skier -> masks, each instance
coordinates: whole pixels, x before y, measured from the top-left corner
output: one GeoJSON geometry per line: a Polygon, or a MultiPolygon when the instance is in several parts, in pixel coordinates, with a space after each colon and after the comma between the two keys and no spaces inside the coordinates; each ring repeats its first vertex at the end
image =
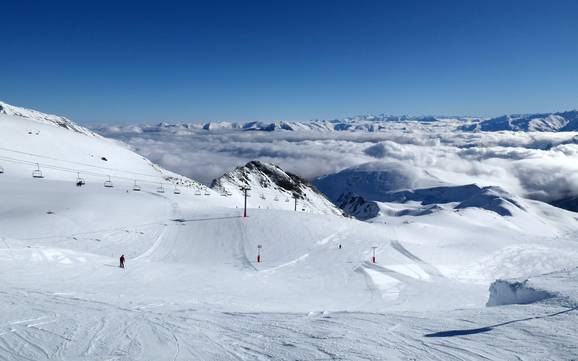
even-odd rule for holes
{"type": "Polygon", "coordinates": [[[339,245],[339,249],[342,249],[342,245],[340,243],[339,245]]]}
{"type": "Polygon", "coordinates": [[[125,256],[123,255],[121,255],[120,260],[120,268],[124,268],[123,269],[125,268],[125,256]]]}

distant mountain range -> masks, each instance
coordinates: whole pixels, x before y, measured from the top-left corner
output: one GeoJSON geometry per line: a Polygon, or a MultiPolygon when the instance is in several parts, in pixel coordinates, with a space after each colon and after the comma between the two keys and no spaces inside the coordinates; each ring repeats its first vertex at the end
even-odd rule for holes
{"type": "Polygon", "coordinates": [[[241,122],[174,123],[161,122],[155,125],[143,125],[131,126],[131,131],[148,132],[175,131],[185,130],[217,132],[221,131],[292,132],[306,131],[327,132],[381,132],[388,131],[395,127],[403,127],[407,123],[427,125],[433,123],[439,123],[463,132],[485,132],[508,131],[535,132],[561,132],[578,131],[578,110],[564,112],[505,115],[493,118],[457,116],[416,116],[369,115],[330,120],[292,121],[279,121],[263,122],[259,121],[241,122]]]}
{"type": "Polygon", "coordinates": [[[516,115],[506,115],[494,118],[484,120],[474,123],[462,126],[460,130],[467,131],[486,131],[490,132],[497,131],[550,132],[578,131],[578,110],[566,111],[568,112],[534,114],[516,115]]]}

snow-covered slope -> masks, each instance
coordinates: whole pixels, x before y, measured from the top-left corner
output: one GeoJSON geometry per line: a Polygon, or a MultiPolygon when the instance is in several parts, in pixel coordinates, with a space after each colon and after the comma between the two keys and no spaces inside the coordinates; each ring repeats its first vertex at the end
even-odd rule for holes
{"type": "MultiPolygon", "coordinates": [[[[517,200],[500,205],[512,212],[508,217],[476,205],[460,208],[453,191],[444,193],[432,205],[440,208],[421,216],[383,212],[371,223],[334,215],[334,208],[299,181],[272,165],[256,164],[221,181],[221,190],[233,193],[241,185],[252,186],[248,218],[242,217],[242,196],[222,196],[217,192],[181,187],[182,193],[157,193],[157,185],[171,175],[116,142],[85,135],[28,118],[2,115],[0,121],[1,164],[5,171],[0,176],[0,360],[313,360],[317,359],[354,360],[507,360],[524,358],[570,360],[576,357],[577,316],[560,305],[538,301],[526,306],[486,307],[489,285],[497,279],[526,278],[576,265],[577,215],[539,202],[517,200]],[[288,204],[274,195],[301,193],[310,212],[294,212],[290,201],[287,210],[275,204],[288,204]],[[37,161],[46,178],[33,178],[31,172],[37,161]],[[118,268],[119,254],[127,256],[127,269],[118,268]],[[75,187],[76,171],[86,180],[86,185],[75,187]],[[259,209],[261,189],[269,203],[259,209]],[[132,192],[134,176],[143,189],[132,192]],[[109,173],[115,187],[103,187],[109,173]]],[[[387,203],[407,207],[432,198],[428,191],[389,189],[398,193],[408,191],[412,201],[387,203]]],[[[480,187],[479,195],[509,196],[480,187]]]]}
{"type": "Polygon", "coordinates": [[[345,169],[337,173],[321,177],[317,179],[313,182],[317,188],[321,190],[331,200],[336,201],[345,193],[350,192],[370,200],[378,200],[382,198],[382,195],[398,190],[420,188],[445,184],[424,170],[416,168],[400,162],[390,162],[376,161],[345,169]]]}
{"type": "Polygon", "coordinates": [[[108,181],[117,186],[132,187],[135,183],[142,188],[154,190],[161,187],[172,192],[176,186],[205,189],[205,187],[190,179],[161,168],[135,153],[122,143],[101,137],[65,118],[45,114],[21,108],[12,107],[2,103],[2,108],[5,114],[0,114],[0,132],[2,139],[0,146],[0,164],[5,175],[12,175],[31,177],[33,173],[46,179],[64,180],[73,184],[80,178],[89,185],[96,184],[103,186],[108,181]]]}
{"type": "MultiPolygon", "coordinates": [[[[45,124],[49,124],[71,130],[78,133],[98,137],[100,136],[85,127],[80,126],[67,118],[55,115],[47,114],[34,110],[14,106],[0,101],[0,114],[25,118],[34,120],[45,124]]],[[[35,132],[34,128],[29,131],[35,132]]]]}
{"type": "Polygon", "coordinates": [[[283,170],[275,165],[257,161],[252,161],[214,180],[211,187],[223,195],[233,197],[237,199],[244,198],[242,188],[250,188],[249,194],[248,205],[253,208],[295,210],[295,199],[297,203],[297,210],[316,213],[341,215],[341,212],[331,202],[310,183],[299,177],[283,170]]]}

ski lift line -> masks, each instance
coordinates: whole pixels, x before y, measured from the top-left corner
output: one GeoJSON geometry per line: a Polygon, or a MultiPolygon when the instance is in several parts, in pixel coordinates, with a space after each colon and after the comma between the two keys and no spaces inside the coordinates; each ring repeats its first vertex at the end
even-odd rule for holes
{"type": "MultiPolygon", "coordinates": [[[[47,169],[76,174],[80,173],[78,169],[67,168],[63,167],[44,164],[36,162],[23,160],[0,156],[2,160],[18,164],[34,166],[38,165],[43,168],[47,169]]],[[[91,171],[81,171],[82,174],[98,177],[107,178],[108,180],[109,174],[98,173],[91,171]]],[[[139,183],[159,185],[159,182],[154,181],[142,179],[136,179],[139,183]]],[[[113,178],[131,181],[131,182],[135,180],[135,178],[131,177],[117,176],[113,176],[113,178]]],[[[160,179],[165,180],[164,177],[160,179]]]]}
{"type": "MultiPolygon", "coordinates": [[[[110,174],[99,173],[92,171],[84,171],[77,169],[68,168],[64,167],[45,164],[32,161],[2,156],[0,154],[0,160],[2,160],[18,164],[29,165],[33,166],[40,165],[42,168],[56,170],[56,171],[72,173],[77,174],[80,172],[85,175],[88,175],[97,177],[101,177],[106,179],[106,183],[105,187],[109,188],[113,188],[114,186],[112,183],[110,174]]],[[[155,181],[144,179],[116,175],[111,178],[124,180],[134,182],[132,181],[136,180],[140,183],[150,185],[158,185],[160,181],[155,181]]],[[[158,177],[161,181],[160,183],[168,181],[167,179],[162,177],[158,177]]],[[[180,190],[174,193],[176,194],[180,194],[180,190]]]]}
{"type": "MultiPolygon", "coordinates": [[[[76,173],[82,170],[76,169],[42,163],[14,158],[7,157],[3,156],[0,156],[0,159],[11,162],[21,164],[31,165],[35,165],[39,164],[43,167],[49,169],[57,170],[67,172],[71,172],[76,173]]],[[[108,174],[98,173],[93,171],[89,171],[83,170],[82,173],[97,176],[108,176],[108,174]]],[[[115,178],[131,180],[135,179],[134,177],[115,176],[115,178]]],[[[158,181],[155,182],[150,180],[143,180],[143,182],[158,184],[158,181]]],[[[159,178],[163,180],[165,179],[157,176],[149,176],[152,177],[159,178]]]]}
{"type": "Polygon", "coordinates": [[[30,156],[58,161],[68,163],[86,166],[105,170],[132,174],[144,176],[149,177],[156,177],[154,176],[143,173],[125,170],[113,168],[104,167],[90,164],[86,163],[60,159],[43,155],[33,153],[25,152],[7,148],[1,147],[0,146],[0,150],[17,153],[30,156]]]}

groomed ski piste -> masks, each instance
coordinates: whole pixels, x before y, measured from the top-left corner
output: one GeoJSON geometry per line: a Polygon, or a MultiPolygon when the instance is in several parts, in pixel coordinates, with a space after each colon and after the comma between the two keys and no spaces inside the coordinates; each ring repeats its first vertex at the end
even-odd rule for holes
{"type": "Polygon", "coordinates": [[[578,358],[577,263],[578,215],[542,203],[520,199],[508,218],[482,208],[442,209],[427,216],[382,216],[367,222],[309,210],[274,209],[275,202],[259,209],[257,195],[253,195],[247,218],[242,217],[243,198],[238,194],[227,197],[152,164],[115,141],[20,116],[0,115],[0,272],[0,360],[570,360],[578,358]],[[121,270],[117,263],[121,253],[127,257],[127,267],[121,270]],[[42,178],[33,178],[33,171],[40,171],[42,178]],[[370,261],[375,246],[376,264],[370,261]],[[262,262],[256,262],[259,245],[262,262]],[[85,184],[76,186],[79,177],[85,184]]]}

